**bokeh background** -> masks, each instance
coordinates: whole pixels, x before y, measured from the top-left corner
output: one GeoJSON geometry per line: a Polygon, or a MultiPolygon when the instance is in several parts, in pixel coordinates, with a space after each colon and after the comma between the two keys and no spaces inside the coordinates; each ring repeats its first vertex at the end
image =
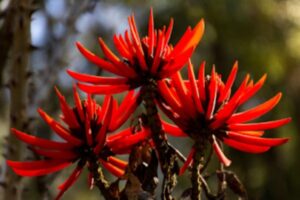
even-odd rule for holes
{"type": "MultiPolygon", "coordinates": [[[[58,103],[54,93],[53,86],[58,86],[67,96],[71,94],[72,81],[67,75],[64,69],[69,68],[77,71],[94,74],[101,73],[97,68],[84,60],[75,47],[75,41],[79,41],[93,51],[101,55],[97,40],[100,35],[113,49],[112,38],[114,33],[121,34],[127,27],[127,16],[134,12],[141,36],[146,33],[149,12],[149,8],[153,7],[156,27],[167,24],[172,16],[175,22],[171,42],[174,44],[184,32],[188,25],[194,26],[201,18],[205,19],[206,27],[204,36],[192,58],[194,65],[197,66],[205,59],[209,70],[214,63],[219,71],[226,78],[234,62],[238,59],[239,65],[239,74],[235,87],[239,84],[246,73],[250,73],[254,80],[258,80],[264,73],[269,74],[266,83],[259,93],[241,109],[250,107],[270,98],[279,91],[283,91],[283,97],[280,103],[271,113],[264,116],[261,120],[275,119],[290,116],[294,119],[290,124],[278,129],[266,132],[266,137],[282,136],[291,138],[288,144],[272,149],[266,154],[253,155],[226,148],[226,153],[231,158],[233,162],[229,169],[235,171],[248,190],[249,199],[272,199],[276,200],[289,199],[298,199],[300,195],[300,161],[299,157],[300,147],[299,135],[300,131],[300,32],[300,0],[239,0],[202,0],[157,0],[153,1],[139,0],[118,1],[114,0],[41,0],[33,2],[35,6],[31,18],[31,47],[29,67],[30,77],[28,81],[28,108],[25,114],[31,119],[29,128],[35,134],[45,137],[51,137],[51,132],[37,116],[36,109],[40,106],[53,115],[58,116],[58,103]]],[[[0,135],[1,153],[4,154],[6,146],[6,137],[9,133],[10,119],[10,93],[6,85],[10,79],[9,66],[2,60],[0,68],[1,72],[0,121],[0,135]]],[[[98,199],[98,190],[89,191],[86,182],[86,176],[82,175],[79,182],[66,193],[65,199],[98,199]]],[[[50,190],[46,190],[45,194],[49,195],[57,193],[55,187],[63,180],[61,176],[54,176],[42,178],[50,190]]],[[[180,184],[176,187],[175,194],[179,195],[189,185],[188,174],[180,179],[180,184]]],[[[40,199],[37,194],[37,187],[33,185],[26,190],[28,199],[40,199]]],[[[187,154],[189,141],[173,141],[178,148],[187,154]]],[[[11,0],[0,0],[0,12],[5,11],[11,0]]],[[[0,15],[0,31],[5,31],[4,21],[5,15],[0,15]]],[[[1,156],[1,172],[5,170],[4,158],[1,156]]],[[[0,54],[4,54],[10,49],[0,49],[0,54]]],[[[0,37],[0,43],[9,39],[0,37]]],[[[0,173],[0,179],[3,179],[4,173],[0,173]]],[[[12,54],[5,59],[11,59],[12,54]]],[[[212,163],[217,162],[214,157],[212,163]]]]}

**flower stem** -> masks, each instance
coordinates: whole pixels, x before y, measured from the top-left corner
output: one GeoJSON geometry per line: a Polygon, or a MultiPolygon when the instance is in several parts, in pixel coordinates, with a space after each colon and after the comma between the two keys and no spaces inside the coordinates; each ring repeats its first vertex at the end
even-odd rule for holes
{"type": "Polygon", "coordinates": [[[88,168],[91,173],[92,173],[94,181],[94,185],[98,187],[99,190],[103,196],[106,200],[118,200],[119,198],[119,196],[118,195],[114,195],[110,190],[110,186],[108,182],[105,178],[101,168],[98,163],[96,159],[90,159],[88,165],[89,163],[88,168]]]}
{"type": "Polygon", "coordinates": [[[158,110],[155,103],[155,99],[157,91],[154,81],[149,84],[143,88],[141,95],[146,112],[146,121],[145,125],[149,127],[152,133],[152,138],[155,144],[156,150],[159,158],[161,169],[164,175],[162,190],[161,199],[165,200],[169,200],[174,199],[171,194],[176,184],[176,173],[179,171],[178,166],[176,153],[169,145],[165,138],[165,134],[162,128],[162,125],[158,114],[158,110]]]}
{"type": "Polygon", "coordinates": [[[192,171],[192,175],[191,179],[192,183],[192,190],[191,199],[196,200],[200,200],[201,198],[201,181],[200,176],[201,176],[200,172],[202,165],[201,167],[203,160],[203,156],[201,152],[197,151],[196,151],[193,158],[192,171]]]}

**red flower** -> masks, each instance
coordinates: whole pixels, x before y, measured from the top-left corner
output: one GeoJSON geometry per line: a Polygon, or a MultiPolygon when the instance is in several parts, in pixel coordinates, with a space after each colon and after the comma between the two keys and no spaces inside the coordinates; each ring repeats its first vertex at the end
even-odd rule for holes
{"type": "MultiPolygon", "coordinates": [[[[259,105],[242,112],[237,112],[238,108],[252,97],[262,86],[266,78],[266,74],[256,83],[249,79],[249,75],[247,75],[235,93],[230,92],[237,73],[238,65],[236,61],[226,82],[223,82],[220,75],[216,72],[214,66],[210,76],[205,76],[205,63],[201,64],[197,81],[195,78],[192,65],[189,61],[188,70],[189,81],[184,82],[179,72],[172,76],[172,81],[170,85],[165,81],[161,81],[158,85],[160,92],[166,103],[161,103],[160,107],[177,126],[174,126],[166,122],[162,122],[166,131],[176,136],[189,136],[195,140],[205,139],[211,142],[219,160],[227,166],[230,165],[230,160],[226,158],[219,146],[218,141],[221,141],[229,146],[239,150],[251,153],[259,153],[267,151],[270,147],[280,145],[287,142],[288,138],[261,138],[265,130],[279,127],[289,122],[292,119],[286,118],[272,121],[247,123],[258,118],[271,110],[279,101],[281,97],[281,93],[279,93],[267,101],[259,105]]],[[[190,164],[194,150],[192,150],[188,160],[184,166],[183,170],[190,164]]]]}
{"type": "Polygon", "coordinates": [[[173,25],[173,19],[171,19],[169,26],[158,30],[154,29],[153,14],[151,8],[148,26],[148,34],[146,37],[140,38],[133,15],[128,18],[130,30],[126,30],[124,36],[120,35],[114,35],[113,40],[116,48],[121,58],[116,55],[109,49],[101,38],[99,40],[100,46],[104,54],[105,58],[101,58],[92,53],[85,48],[78,42],[77,47],[86,59],[95,64],[100,68],[119,76],[120,77],[109,77],[95,76],[86,74],[82,74],[69,70],[68,73],[75,79],[79,81],[92,84],[93,85],[78,84],[79,88],[88,93],[109,94],[117,93],[141,86],[146,84],[153,80],[160,80],[171,75],[183,67],[187,62],[202,37],[204,29],[204,21],[200,20],[198,24],[192,30],[189,26],[186,31],[174,48],[169,42],[173,25]]]}
{"type": "MultiPolygon", "coordinates": [[[[39,176],[44,175],[58,171],[76,162],[78,162],[74,170],[68,179],[63,184],[59,186],[60,192],[57,197],[58,200],[68,188],[77,180],[85,165],[90,165],[90,162],[98,162],[111,173],[118,177],[122,176],[127,165],[127,163],[113,156],[116,154],[130,152],[131,146],[149,136],[148,132],[144,130],[132,135],[130,128],[124,130],[118,133],[111,135],[106,135],[110,132],[113,132],[123,124],[136,108],[136,98],[133,91],[129,92],[122,103],[118,108],[118,102],[110,96],[106,96],[102,107],[95,102],[90,96],[82,102],[76,90],[74,89],[75,108],[71,108],[67,103],[65,99],[56,88],[57,95],[59,99],[62,112],[62,120],[66,123],[67,128],[52,118],[41,109],[38,110],[39,114],[57,135],[61,137],[64,141],[55,141],[39,138],[14,129],[12,129],[12,133],[19,139],[28,144],[31,150],[44,158],[43,160],[18,162],[16,161],[7,161],[8,165],[19,175],[24,176],[39,176]]],[[[91,178],[90,184],[92,185],[93,179],[91,178]]]]}

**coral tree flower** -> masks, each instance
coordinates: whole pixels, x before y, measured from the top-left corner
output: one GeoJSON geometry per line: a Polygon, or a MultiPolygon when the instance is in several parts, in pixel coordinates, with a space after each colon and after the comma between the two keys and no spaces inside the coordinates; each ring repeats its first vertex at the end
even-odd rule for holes
{"type": "MultiPolygon", "coordinates": [[[[166,81],[159,83],[160,93],[164,99],[165,103],[161,103],[160,107],[177,126],[172,125],[163,121],[164,130],[176,136],[189,136],[195,140],[204,139],[210,141],[217,156],[221,162],[228,166],[231,162],[223,153],[219,145],[220,141],[233,148],[250,153],[259,153],[267,151],[271,147],[283,144],[289,139],[285,138],[262,138],[265,130],[276,128],[288,123],[291,118],[286,118],[272,121],[260,122],[248,122],[256,119],[270,111],[280,101],[281,93],[276,94],[275,96],[265,102],[245,111],[238,112],[237,109],[259,91],[263,85],[266,78],[265,74],[258,82],[254,83],[247,75],[237,90],[233,93],[231,89],[237,74],[238,66],[236,61],[226,82],[222,82],[221,75],[216,72],[213,66],[210,76],[205,76],[205,62],[201,64],[197,81],[194,75],[192,63],[189,61],[188,70],[189,81],[183,81],[179,72],[172,76],[171,84],[166,81]]],[[[183,168],[182,172],[191,162],[195,149],[193,149],[190,154],[183,168]]]]}
{"type": "Polygon", "coordinates": [[[85,48],[78,41],[77,46],[82,55],[88,60],[102,69],[117,75],[119,77],[110,77],[96,76],[78,73],[70,70],[67,71],[73,78],[81,82],[90,83],[88,84],[79,83],[78,87],[87,93],[104,94],[110,94],[117,93],[142,86],[153,80],[160,80],[173,74],[184,66],[192,54],[195,48],[201,39],[204,31],[204,21],[200,20],[198,24],[194,28],[188,27],[186,31],[177,44],[173,47],[169,42],[173,25],[173,19],[170,20],[170,24],[166,29],[165,25],[162,29],[154,29],[153,13],[151,8],[148,26],[148,35],[142,38],[140,38],[133,15],[128,18],[129,30],[125,30],[125,35],[114,35],[113,40],[115,47],[118,51],[119,57],[112,52],[101,38],[99,40],[100,46],[104,54],[104,58],[100,58],[85,48]]]}
{"type": "MultiPolygon", "coordinates": [[[[63,194],[77,179],[86,165],[89,166],[93,162],[99,163],[111,173],[120,178],[124,173],[127,163],[113,156],[117,153],[126,153],[130,151],[132,145],[144,139],[147,133],[143,130],[133,135],[129,128],[114,134],[106,135],[110,132],[113,132],[124,123],[137,106],[134,92],[129,92],[120,106],[111,96],[106,96],[102,107],[95,102],[90,96],[82,102],[75,88],[74,89],[75,108],[71,108],[67,103],[63,95],[56,89],[57,95],[59,99],[62,112],[61,118],[67,126],[63,125],[51,117],[41,109],[38,110],[39,114],[57,135],[63,139],[63,141],[56,141],[45,139],[30,135],[12,128],[12,133],[19,139],[29,145],[30,149],[43,158],[42,160],[21,162],[8,160],[7,163],[18,175],[25,176],[39,176],[49,174],[65,168],[73,163],[77,163],[75,168],[67,180],[59,186],[60,192],[57,197],[58,200],[63,194]]],[[[91,171],[89,178],[91,188],[93,181],[91,171]]]]}

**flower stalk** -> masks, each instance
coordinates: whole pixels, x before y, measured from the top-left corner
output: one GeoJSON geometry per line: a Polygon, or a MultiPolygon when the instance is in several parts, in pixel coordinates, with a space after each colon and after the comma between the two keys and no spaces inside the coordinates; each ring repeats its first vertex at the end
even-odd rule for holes
{"type": "Polygon", "coordinates": [[[162,128],[162,125],[155,102],[157,91],[157,87],[155,81],[150,81],[150,83],[144,87],[141,93],[141,97],[143,101],[144,107],[146,111],[146,125],[150,128],[155,146],[159,159],[162,171],[164,175],[162,193],[161,198],[165,200],[169,200],[174,199],[171,194],[176,184],[176,173],[178,173],[178,166],[176,153],[173,148],[170,147],[165,137],[165,134],[162,128]]]}
{"type": "Polygon", "coordinates": [[[90,158],[90,159],[88,163],[88,169],[92,175],[93,177],[93,185],[95,185],[99,190],[105,199],[114,200],[118,200],[119,198],[117,195],[113,194],[110,190],[110,186],[107,180],[105,178],[102,169],[98,163],[97,159],[95,158],[90,158]]]}

